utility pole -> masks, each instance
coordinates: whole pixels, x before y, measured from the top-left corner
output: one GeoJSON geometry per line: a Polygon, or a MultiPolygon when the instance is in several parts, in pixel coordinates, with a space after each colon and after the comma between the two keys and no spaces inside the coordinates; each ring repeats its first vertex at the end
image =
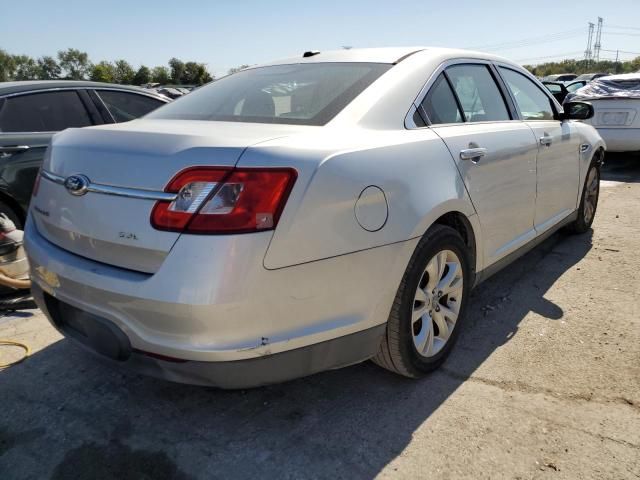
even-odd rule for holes
{"type": "Polygon", "coordinates": [[[591,59],[592,57],[592,44],[595,24],[593,22],[589,22],[588,25],[588,36],[587,47],[585,51],[585,58],[586,66],[588,67],[591,59]]]}
{"type": "Polygon", "coordinates": [[[603,22],[603,18],[602,17],[598,17],[598,22],[597,29],[596,38],[594,46],[594,53],[596,62],[599,62],[599,58],[601,46],[601,38],[603,22]]]}

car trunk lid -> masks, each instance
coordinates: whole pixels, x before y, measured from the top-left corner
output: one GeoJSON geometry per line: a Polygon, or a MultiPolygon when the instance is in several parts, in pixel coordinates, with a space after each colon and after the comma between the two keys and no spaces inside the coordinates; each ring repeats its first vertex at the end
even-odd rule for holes
{"type": "Polygon", "coordinates": [[[187,121],[139,120],[125,125],[68,130],[54,137],[51,151],[43,166],[43,172],[32,209],[37,229],[46,238],[57,246],[87,258],[108,264],[148,273],[156,272],[179,236],[179,232],[159,231],[153,228],[150,221],[151,212],[157,200],[167,195],[163,190],[176,173],[188,167],[203,165],[233,167],[247,147],[271,139],[288,135],[300,127],[277,125],[187,121]],[[87,192],[71,191],[84,181],[91,182],[87,192]]]}

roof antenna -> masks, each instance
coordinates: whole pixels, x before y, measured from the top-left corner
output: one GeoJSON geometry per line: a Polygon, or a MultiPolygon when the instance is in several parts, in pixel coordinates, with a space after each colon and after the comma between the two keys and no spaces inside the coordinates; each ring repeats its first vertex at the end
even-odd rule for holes
{"type": "Polygon", "coordinates": [[[320,51],[316,50],[312,50],[310,51],[305,51],[303,54],[303,58],[306,58],[314,56],[320,54],[320,51]]]}

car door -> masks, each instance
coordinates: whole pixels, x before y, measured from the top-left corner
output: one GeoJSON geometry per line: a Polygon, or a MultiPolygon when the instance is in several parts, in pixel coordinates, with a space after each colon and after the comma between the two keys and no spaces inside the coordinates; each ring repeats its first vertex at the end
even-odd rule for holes
{"type": "Polygon", "coordinates": [[[522,73],[501,65],[498,69],[515,103],[521,118],[532,130],[538,142],[537,169],[537,190],[534,225],[538,233],[542,233],[576,210],[579,186],[579,152],[580,138],[572,122],[560,122],[554,103],[547,93],[532,80],[522,73]]]}
{"type": "Polygon", "coordinates": [[[0,190],[3,196],[0,209],[21,226],[24,220],[36,176],[42,162],[44,153],[54,132],[70,127],[82,127],[94,124],[94,119],[76,90],[56,90],[43,92],[28,92],[0,98],[0,190]]]}
{"type": "Polygon", "coordinates": [[[446,144],[458,168],[477,213],[482,230],[483,238],[482,246],[485,267],[494,263],[534,237],[533,222],[535,204],[536,170],[535,166],[537,147],[530,129],[523,123],[512,118],[514,114],[495,80],[494,72],[489,64],[475,62],[449,65],[437,76],[420,105],[420,110],[433,130],[446,144]]]}

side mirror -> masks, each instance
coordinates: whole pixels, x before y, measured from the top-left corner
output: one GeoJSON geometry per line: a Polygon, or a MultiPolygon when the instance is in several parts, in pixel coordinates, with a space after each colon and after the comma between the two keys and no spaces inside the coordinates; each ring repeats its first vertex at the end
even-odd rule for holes
{"type": "Polygon", "coordinates": [[[594,115],[594,110],[592,105],[588,103],[584,102],[568,102],[563,105],[564,112],[560,116],[560,120],[586,120],[592,118],[594,115]]]}

